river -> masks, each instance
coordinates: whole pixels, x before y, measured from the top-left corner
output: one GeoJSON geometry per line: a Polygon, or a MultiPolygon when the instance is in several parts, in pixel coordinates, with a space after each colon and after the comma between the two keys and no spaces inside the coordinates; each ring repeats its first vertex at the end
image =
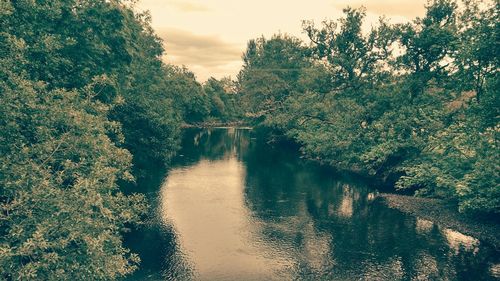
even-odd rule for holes
{"type": "Polygon", "coordinates": [[[147,180],[140,183],[141,191],[145,193],[153,207],[152,215],[143,227],[126,235],[125,245],[142,258],[140,269],[128,280],[498,280],[500,272],[500,258],[495,250],[477,239],[386,207],[376,199],[376,189],[367,181],[352,175],[340,173],[301,158],[293,147],[268,145],[249,129],[221,128],[217,129],[185,129],[181,150],[168,171],[153,170],[147,180]]]}

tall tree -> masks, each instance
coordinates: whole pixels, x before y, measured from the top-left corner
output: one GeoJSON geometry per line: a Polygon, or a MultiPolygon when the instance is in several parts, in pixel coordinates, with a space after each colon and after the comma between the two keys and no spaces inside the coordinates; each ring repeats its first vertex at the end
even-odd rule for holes
{"type": "Polygon", "coordinates": [[[462,83],[457,84],[464,90],[472,90],[476,92],[476,98],[479,103],[487,85],[487,80],[491,80],[496,79],[499,64],[500,50],[499,30],[500,30],[500,9],[498,1],[477,1],[469,0],[464,2],[464,8],[459,17],[458,26],[461,31],[459,35],[457,51],[453,57],[456,63],[458,80],[462,83]]]}
{"type": "Polygon", "coordinates": [[[390,57],[391,53],[391,44],[394,40],[395,33],[386,22],[381,18],[379,28],[373,28],[367,35],[363,34],[362,25],[366,12],[364,8],[357,9],[347,8],[343,10],[345,17],[337,21],[323,21],[320,28],[316,27],[313,21],[303,21],[303,28],[311,41],[314,58],[325,63],[325,65],[331,77],[332,90],[339,92],[347,90],[357,91],[362,87],[374,82],[378,74],[383,71],[383,67],[387,66],[387,61],[390,57]]]}
{"type": "Polygon", "coordinates": [[[429,81],[436,79],[442,79],[446,78],[452,65],[452,57],[457,48],[457,33],[456,16],[457,4],[451,0],[437,0],[429,3],[427,7],[426,16],[423,18],[418,18],[411,23],[403,24],[399,25],[399,41],[405,52],[398,59],[403,70],[408,71],[407,82],[411,102],[418,95],[424,91],[429,81]]]}
{"type": "Polygon", "coordinates": [[[278,34],[269,39],[262,37],[256,40],[250,40],[248,44],[247,49],[243,57],[244,65],[238,76],[239,90],[242,96],[243,101],[252,112],[247,112],[249,116],[260,118],[267,117],[284,110],[284,101],[293,94],[297,87],[302,69],[308,65],[307,49],[299,39],[283,34],[278,34]]]}

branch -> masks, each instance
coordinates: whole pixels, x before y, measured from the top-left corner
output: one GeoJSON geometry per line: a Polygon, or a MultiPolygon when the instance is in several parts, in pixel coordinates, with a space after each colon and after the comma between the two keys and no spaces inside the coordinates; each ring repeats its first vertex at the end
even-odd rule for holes
{"type": "Polygon", "coordinates": [[[64,142],[65,138],[68,135],[63,135],[61,139],[56,147],[47,158],[43,161],[42,162],[41,164],[42,166],[46,164],[53,156],[59,149],[64,142]]]}

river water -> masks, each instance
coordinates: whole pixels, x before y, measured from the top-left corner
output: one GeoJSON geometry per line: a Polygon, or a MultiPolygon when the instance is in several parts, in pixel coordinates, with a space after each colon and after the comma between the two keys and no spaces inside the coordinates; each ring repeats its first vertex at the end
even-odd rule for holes
{"type": "Polygon", "coordinates": [[[282,146],[274,147],[263,142],[253,131],[245,129],[189,129],[185,131],[181,149],[168,172],[153,170],[148,179],[139,184],[151,203],[154,211],[144,227],[127,234],[125,244],[142,258],[141,267],[129,280],[497,280],[500,276],[500,257],[491,247],[474,238],[449,229],[439,227],[430,221],[407,215],[386,207],[376,200],[376,190],[363,180],[351,175],[340,174],[300,158],[293,148],[282,146]]]}

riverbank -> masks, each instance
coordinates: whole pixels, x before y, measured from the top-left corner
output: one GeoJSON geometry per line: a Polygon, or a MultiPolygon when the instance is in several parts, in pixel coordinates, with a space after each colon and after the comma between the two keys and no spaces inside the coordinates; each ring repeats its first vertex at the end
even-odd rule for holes
{"type": "Polygon", "coordinates": [[[449,200],[411,196],[411,191],[403,191],[407,193],[395,193],[394,183],[395,181],[393,175],[383,179],[371,176],[367,172],[360,168],[344,169],[337,169],[328,162],[318,158],[309,158],[306,156],[309,160],[317,162],[323,165],[331,167],[337,171],[353,174],[373,183],[374,182],[380,192],[376,200],[392,209],[396,209],[404,213],[430,221],[441,227],[455,230],[463,234],[468,235],[490,244],[496,251],[500,251],[500,218],[492,215],[487,217],[470,215],[458,212],[457,204],[449,200]]]}
{"type": "Polygon", "coordinates": [[[444,200],[428,198],[422,198],[410,196],[393,194],[382,193],[378,196],[377,200],[391,208],[427,220],[431,221],[439,226],[452,229],[473,237],[490,244],[498,251],[500,250],[500,224],[492,218],[488,219],[469,216],[458,212],[455,204],[444,200]]]}
{"type": "Polygon", "coordinates": [[[225,127],[249,127],[248,124],[242,121],[221,122],[219,121],[207,121],[203,122],[199,122],[191,123],[189,124],[185,123],[181,125],[181,128],[204,128],[225,127]]]}

